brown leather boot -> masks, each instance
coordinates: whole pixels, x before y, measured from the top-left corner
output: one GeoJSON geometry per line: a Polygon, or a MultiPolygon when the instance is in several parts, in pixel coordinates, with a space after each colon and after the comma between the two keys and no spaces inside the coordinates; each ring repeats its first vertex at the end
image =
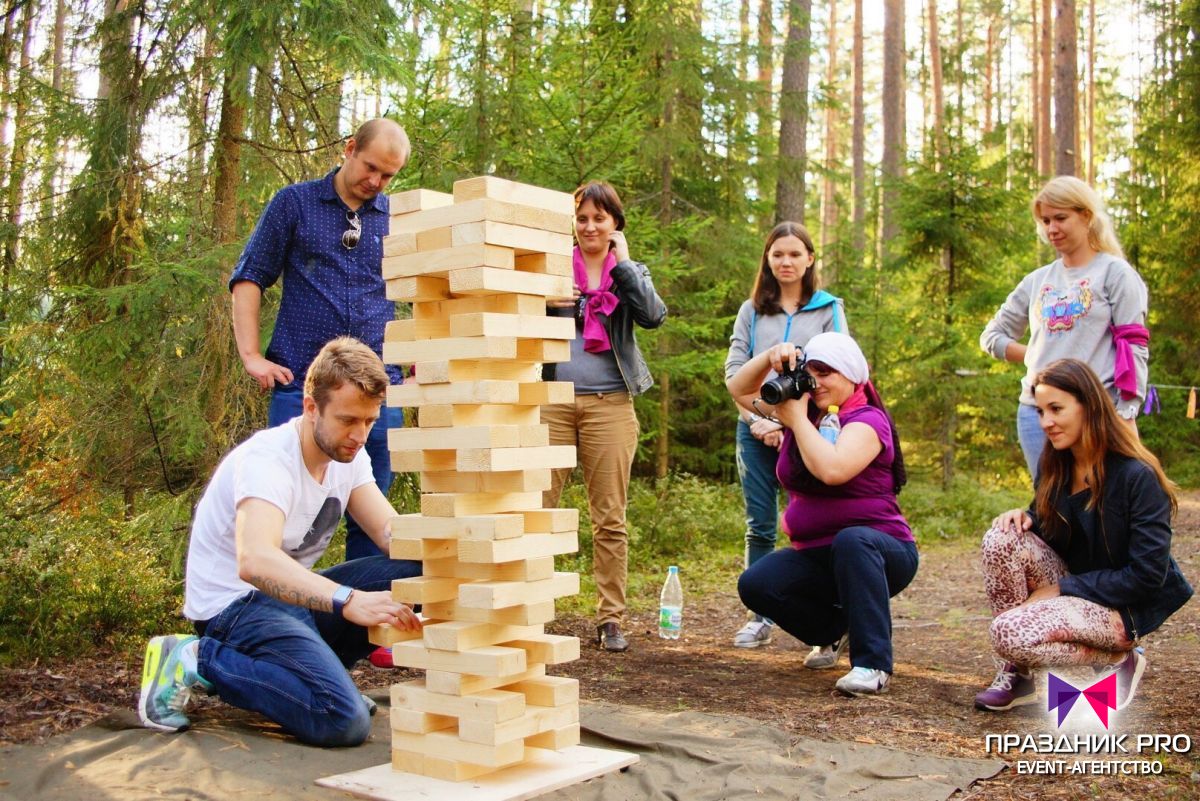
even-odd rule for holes
{"type": "Polygon", "coordinates": [[[628,642],[622,633],[618,623],[614,622],[608,622],[597,627],[598,641],[601,648],[607,651],[614,652],[625,652],[628,648],[628,642]]]}

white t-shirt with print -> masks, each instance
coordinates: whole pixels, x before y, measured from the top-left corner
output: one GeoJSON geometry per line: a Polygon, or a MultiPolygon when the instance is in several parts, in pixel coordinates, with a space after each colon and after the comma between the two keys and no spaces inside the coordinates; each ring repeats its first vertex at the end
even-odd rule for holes
{"type": "Polygon", "coordinates": [[[301,417],[278,426],[260,431],[232,450],[220,463],[197,506],[188,550],[184,614],[191,620],[210,620],[238,597],[256,588],[238,577],[234,524],[237,505],[246,498],[260,498],[284,512],[283,550],[305,568],[311,568],[325,551],[354,489],[374,481],[368,456],[363,448],[350,463],[329,462],[322,484],[314,480],[304,465],[299,434],[301,417]]]}

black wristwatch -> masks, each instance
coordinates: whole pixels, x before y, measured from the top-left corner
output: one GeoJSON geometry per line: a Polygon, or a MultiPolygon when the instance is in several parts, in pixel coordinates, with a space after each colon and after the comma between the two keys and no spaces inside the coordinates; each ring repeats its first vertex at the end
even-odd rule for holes
{"type": "Polygon", "coordinates": [[[355,591],[354,588],[347,585],[341,585],[334,592],[332,598],[332,611],[335,616],[344,618],[344,607],[350,600],[355,591]]]}

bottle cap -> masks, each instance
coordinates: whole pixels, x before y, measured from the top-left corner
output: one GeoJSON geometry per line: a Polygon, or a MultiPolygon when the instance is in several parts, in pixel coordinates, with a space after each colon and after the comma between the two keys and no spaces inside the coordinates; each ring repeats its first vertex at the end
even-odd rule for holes
{"type": "Polygon", "coordinates": [[[678,567],[674,565],[672,565],[668,567],[669,573],[678,573],[678,567]]]}
{"type": "Polygon", "coordinates": [[[830,404],[827,409],[827,413],[836,414],[839,410],[839,406],[835,404],[830,404]]]}

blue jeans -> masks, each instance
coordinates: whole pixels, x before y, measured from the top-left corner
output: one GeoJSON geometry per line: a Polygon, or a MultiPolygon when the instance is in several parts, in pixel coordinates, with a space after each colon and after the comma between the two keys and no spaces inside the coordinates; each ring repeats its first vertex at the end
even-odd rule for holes
{"type": "Polygon", "coordinates": [[[747,528],[745,534],[745,565],[748,567],[775,550],[777,537],[778,504],[779,486],[776,476],[776,464],[778,460],[778,451],[755,438],[746,423],[739,419],[736,431],[736,462],[743,493],[747,528]]]}
{"type": "MultiPolygon", "coordinates": [[[[390,489],[393,477],[391,469],[387,435],[388,428],[403,428],[403,409],[384,406],[379,418],[369,434],[365,447],[371,462],[375,482],[386,497],[390,489]]],[[[274,427],[303,414],[303,390],[293,385],[274,387],[268,411],[268,427],[274,427]]],[[[348,512],[345,516],[347,531],[345,555],[346,560],[383,555],[376,545],[354,520],[348,512]]]]}
{"type": "MultiPolygon", "coordinates": [[[[239,597],[213,618],[196,626],[202,633],[199,645],[199,674],[213,684],[218,695],[230,705],[260,713],[305,743],[322,746],[356,746],[365,740],[371,729],[368,708],[346,669],[376,648],[367,640],[367,629],[325,612],[318,612],[283,602],[256,590],[239,597]]],[[[389,590],[392,580],[420,575],[422,563],[376,556],[345,562],[322,571],[330,580],[365,591],[389,590]]]]}
{"type": "Polygon", "coordinates": [[[748,568],[739,579],[738,588],[743,604],[756,613],[774,620],[781,628],[809,645],[830,645],[848,632],[851,665],[893,672],[890,598],[906,588],[915,575],[919,560],[915,542],[902,542],[871,527],[857,526],[841,530],[830,546],[798,550],[789,548],[775,551],[748,568]]]}
{"type": "Polygon", "coordinates": [[[1036,485],[1039,460],[1048,440],[1040,425],[1040,420],[1036,407],[1019,403],[1016,418],[1018,439],[1031,477],[1036,485]]]}

